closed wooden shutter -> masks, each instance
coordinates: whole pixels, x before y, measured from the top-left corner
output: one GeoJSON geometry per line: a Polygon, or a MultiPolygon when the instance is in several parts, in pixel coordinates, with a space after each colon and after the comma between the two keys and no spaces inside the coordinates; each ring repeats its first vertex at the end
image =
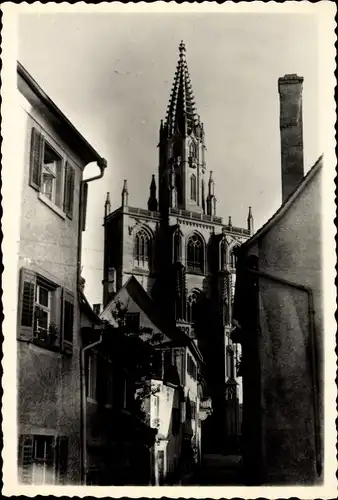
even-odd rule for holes
{"type": "Polygon", "coordinates": [[[74,296],[65,290],[63,292],[63,298],[62,319],[63,323],[62,334],[62,350],[67,354],[72,354],[73,350],[74,311],[74,296]]]}
{"type": "Polygon", "coordinates": [[[41,182],[41,174],[43,158],[43,154],[44,140],[42,135],[34,126],[31,131],[31,137],[30,160],[30,171],[29,182],[31,186],[35,189],[40,190],[41,182]]]}
{"type": "Polygon", "coordinates": [[[20,279],[18,311],[19,311],[18,330],[18,339],[29,341],[33,339],[34,321],[34,307],[35,301],[36,281],[36,277],[35,273],[27,269],[23,268],[20,271],[20,279]]]}
{"type": "Polygon", "coordinates": [[[33,468],[32,470],[33,462],[33,450],[34,440],[32,435],[19,435],[18,452],[18,478],[21,483],[28,484],[32,484],[32,476],[33,468]]]}
{"type": "Polygon", "coordinates": [[[59,484],[65,484],[67,477],[68,455],[68,436],[58,436],[56,440],[56,465],[57,479],[59,484]]]}
{"type": "Polygon", "coordinates": [[[83,185],[82,183],[82,188],[81,207],[81,230],[85,232],[86,224],[87,205],[88,197],[88,183],[84,183],[83,185]]]}
{"type": "Polygon", "coordinates": [[[53,344],[55,346],[59,346],[61,341],[62,323],[62,294],[63,290],[61,287],[57,287],[56,289],[52,291],[51,321],[51,325],[54,325],[56,329],[55,334],[55,338],[53,344]]]}
{"type": "Polygon", "coordinates": [[[67,216],[71,219],[73,218],[74,191],[75,183],[75,169],[71,166],[69,162],[66,162],[65,168],[64,189],[64,196],[63,209],[67,216]]]}

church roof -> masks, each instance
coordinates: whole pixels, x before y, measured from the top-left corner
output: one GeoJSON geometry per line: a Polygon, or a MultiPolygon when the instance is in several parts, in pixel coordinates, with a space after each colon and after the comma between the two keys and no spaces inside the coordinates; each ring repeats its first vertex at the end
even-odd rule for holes
{"type": "Polygon", "coordinates": [[[175,133],[175,131],[184,132],[185,122],[186,124],[188,133],[196,126],[199,124],[199,117],[196,112],[195,101],[192,88],[189,72],[186,59],[186,50],[185,45],[182,40],[179,46],[179,58],[178,60],[172,88],[165,121],[165,126],[168,126],[169,132],[175,133]]]}

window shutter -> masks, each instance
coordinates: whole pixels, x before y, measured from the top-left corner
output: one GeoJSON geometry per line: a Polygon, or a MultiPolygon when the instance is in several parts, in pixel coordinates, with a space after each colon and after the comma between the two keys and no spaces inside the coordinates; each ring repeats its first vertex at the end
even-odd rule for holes
{"type": "Polygon", "coordinates": [[[27,269],[22,268],[20,271],[19,303],[18,312],[19,310],[18,333],[18,339],[29,341],[33,339],[34,319],[34,305],[35,301],[36,279],[35,273],[27,269]]]}
{"type": "Polygon", "coordinates": [[[81,185],[83,190],[82,193],[82,200],[81,209],[82,219],[81,230],[85,232],[86,224],[87,202],[88,198],[88,183],[85,183],[81,185]]]}
{"type": "Polygon", "coordinates": [[[18,452],[18,461],[19,481],[25,484],[32,484],[32,476],[33,454],[33,444],[34,444],[32,435],[19,435],[18,452]]]}
{"type": "Polygon", "coordinates": [[[31,131],[31,136],[30,159],[30,173],[29,182],[31,186],[35,189],[39,190],[41,185],[41,175],[43,156],[43,150],[44,140],[42,135],[34,126],[31,131]]]}
{"type": "Polygon", "coordinates": [[[75,169],[66,161],[65,170],[64,195],[64,203],[63,207],[64,211],[71,220],[73,217],[74,190],[75,182],[75,169]]]}
{"type": "Polygon", "coordinates": [[[67,471],[68,459],[68,436],[58,436],[56,440],[56,467],[58,482],[60,484],[65,484],[66,482],[67,471]]]}
{"type": "Polygon", "coordinates": [[[63,291],[61,287],[57,287],[52,293],[52,297],[51,318],[51,322],[56,328],[56,336],[55,341],[53,345],[58,346],[60,345],[60,340],[62,328],[62,293],[63,291]]]}
{"type": "Polygon", "coordinates": [[[63,205],[63,210],[66,214],[67,213],[69,202],[69,170],[70,166],[68,162],[66,162],[65,166],[64,185],[63,205]]]}
{"type": "Polygon", "coordinates": [[[70,293],[63,289],[63,296],[62,319],[62,351],[67,354],[72,354],[73,350],[73,337],[74,315],[74,297],[70,293]]]}

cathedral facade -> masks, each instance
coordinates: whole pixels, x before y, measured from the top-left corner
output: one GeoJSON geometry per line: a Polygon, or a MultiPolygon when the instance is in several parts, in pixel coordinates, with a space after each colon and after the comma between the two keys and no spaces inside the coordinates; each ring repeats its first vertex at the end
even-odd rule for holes
{"type": "Polygon", "coordinates": [[[203,374],[207,388],[205,397],[212,400],[212,414],[205,422],[205,433],[202,428],[202,442],[213,443],[228,449],[236,445],[240,434],[241,416],[241,379],[237,375],[237,369],[240,362],[240,346],[232,343],[230,336],[232,303],[234,295],[236,248],[253,234],[253,219],[250,207],[246,227],[233,227],[230,216],[226,224],[216,213],[215,183],[212,172],[207,170],[204,126],[196,110],[186,58],[185,46],[182,41],[179,47],[179,55],[165,120],[161,121],[159,133],[159,155],[158,180],[152,175],[147,209],[130,206],[127,180],[123,183],[121,207],[112,211],[108,192],[105,204],[104,239],[103,308],[132,275],[136,277],[147,292],[154,300],[165,319],[196,340],[204,358],[203,374]]]}

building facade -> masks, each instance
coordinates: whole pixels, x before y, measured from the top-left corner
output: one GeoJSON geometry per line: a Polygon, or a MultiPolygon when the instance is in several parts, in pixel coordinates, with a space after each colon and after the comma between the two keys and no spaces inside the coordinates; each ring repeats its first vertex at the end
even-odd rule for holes
{"type": "Polygon", "coordinates": [[[296,75],[287,75],[279,80],[281,115],[282,184],[283,204],[270,220],[238,250],[236,294],[233,315],[235,328],[232,334],[234,341],[241,342],[243,353],[241,371],[243,378],[243,428],[245,447],[243,451],[243,462],[246,480],[250,484],[318,484],[322,480],[323,430],[323,319],[321,204],[321,182],[323,158],[321,156],[304,178],[302,132],[302,79],[296,75]]]}
{"type": "Polygon", "coordinates": [[[151,180],[147,209],[130,206],[127,180],[123,185],[121,206],[113,212],[108,192],[105,204],[104,231],[105,235],[103,289],[104,307],[131,275],[135,276],[155,302],[157,307],[168,321],[180,328],[197,341],[205,362],[205,373],[209,394],[213,403],[213,412],[206,425],[211,434],[207,441],[222,448],[236,446],[240,432],[241,383],[236,374],[236,369],[240,356],[240,346],[233,344],[229,335],[231,327],[231,308],[235,283],[235,259],[234,248],[248,239],[253,232],[253,218],[250,208],[246,228],[233,227],[230,216],[226,225],[216,213],[215,181],[211,172],[207,170],[205,135],[204,127],[196,111],[192,88],[186,60],[186,50],[183,41],[179,47],[179,56],[166,117],[160,124],[159,145],[158,189],[154,174],[151,180]]]}
{"type": "Polygon", "coordinates": [[[149,373],[144,375],[139,387],[143,391],[145,386],[149,388],[149,393],[144,400],[144,409],[147,422],[157,433],[155,442],[151,452],[151,483],[156,485],[177,484],[182,475],[190,472],[200,462],[201,446],[201,422],[199,418],[199,409],[201,393],[201,371],[202,357],[196,342],[174,325],[168,324],[156,311],[156,304],[133,275],[101,312],[101,319],[109,322],[117,327],[115,313],[119,306],[126,310],[125,325],[128,334],[138,333],[141,340],[153,350],[149,373]]]}
{"type": "Polygon", "coordinates": [[[80,484],[80,421],[79,312],[77,292],[79,281],[79,262],[81,254],[81,234],[85,204],[82,179],[84,167],[89,163],[98,162],[101,177],[106,163],[80,134],[37,84],[23,67],[18,62],[18,116],[17,133],[22,162],[16,166],[16,175],[21,178],[20,237],[17,267],[18,299],[17,344],[18,374],[18,473],[20,482],[32,484],[80,484]]]}

